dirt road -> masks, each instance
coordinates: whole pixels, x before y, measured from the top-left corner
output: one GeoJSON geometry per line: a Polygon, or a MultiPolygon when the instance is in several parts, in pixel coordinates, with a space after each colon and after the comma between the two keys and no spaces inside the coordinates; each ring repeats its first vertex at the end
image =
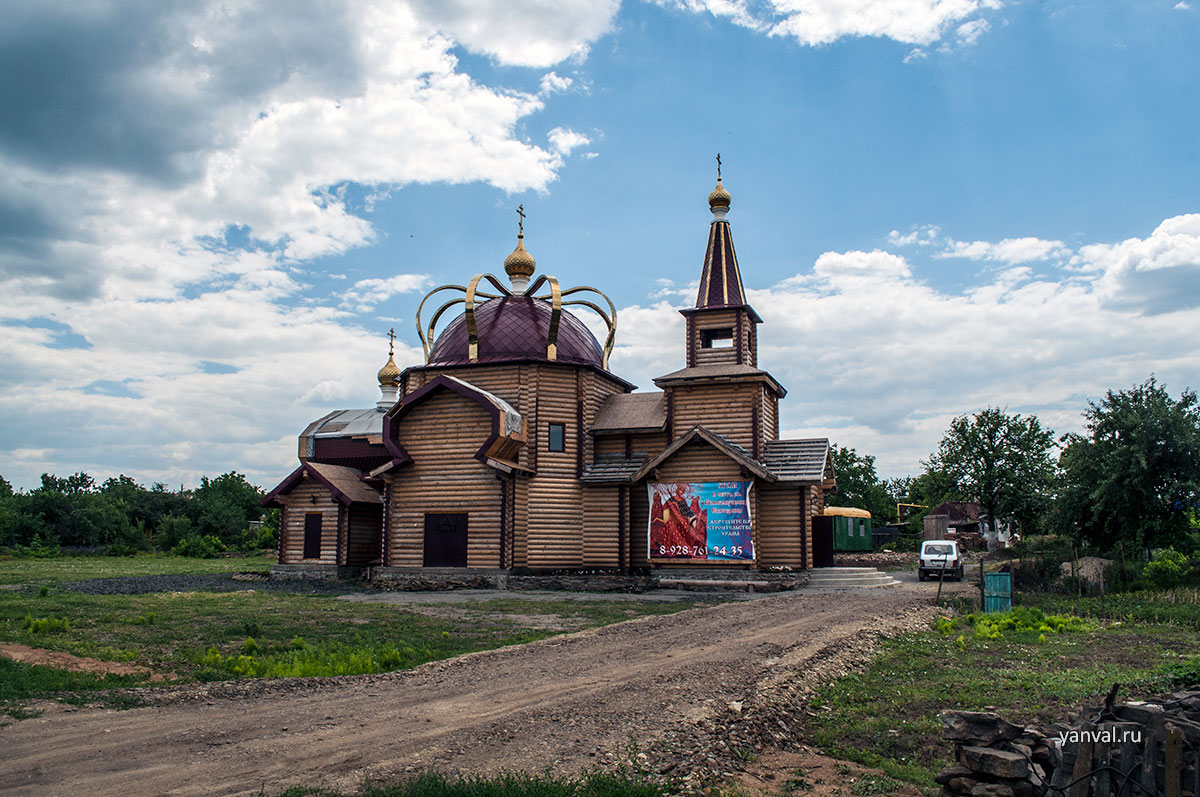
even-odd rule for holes
{"type": "Polygon", "coordinates": [[[45,715],[0,728],[0,792],[10,795],[192,795],[273,793],[298,784],[354,789],[367,777],[383,778],[426,767],[481,773],[512,769],[576,771],[621,758],[635,739],[641,750],[666,733],[678,741],[697,722],[724,722],[730,701],[752,701],[764,685],[829,670],[821,667],[851,639],[927,619],[930,591],[908,584],[899,588],[828,594],[796,593],[648,618],[383,675],[182,687],[164,690],[161,704],[127,711],[49,709],[45,715]]]}

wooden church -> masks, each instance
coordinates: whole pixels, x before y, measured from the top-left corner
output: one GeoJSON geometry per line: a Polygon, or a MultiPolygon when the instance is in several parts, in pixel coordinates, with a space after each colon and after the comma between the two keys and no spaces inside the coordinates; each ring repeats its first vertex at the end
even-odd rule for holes
{"type": "Polygon", "coordinates": [[[759,315],[747,302],[727,216],[731,197],[719,179],[708,200],[712,216],[695,307],[684,309],[686,367],[654,379],[657,391],[641,392],[607,368],[616,330],[615,307],[592,287],[563,289],[552,276],[534,278],[535,260],[524,247],[522,229],[515,249],[504,262],[509,283],[484,273],[463,286],[442,286],[426,296],[416,314],[426,363],[399,371],[391,354],[378,375],[383,398],[371,409],[334,411],[309,425],[299,437],[299,467],[263,499],[281,510],[279,564],[289,570],[328,573],[368,566],[379,575],[439,568],[498,570],[696,568],[807,568],[813,566],[812,520],[823,512],[824,493],[835,487],[827,439],[779,439],[778,403],[787,391],[757,363],[759,315]],[[602,345],[571,310],[596,312],[609,329],[602,345]],[[431,296],[454,292],[422,327],[422,313],[431,296]],[[437,333],[440,319],[454,317],[437,333]]]}

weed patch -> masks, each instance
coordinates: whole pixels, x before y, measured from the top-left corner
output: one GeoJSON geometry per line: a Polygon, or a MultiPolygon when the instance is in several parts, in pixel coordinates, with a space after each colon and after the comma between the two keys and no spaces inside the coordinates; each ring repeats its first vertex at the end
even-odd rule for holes
{"type": "MultiPolygon", "coordinates": [[[[357,793],[357,797],[655,797],[671,793],[667,788],[633,775],[597,773],[593,772],[576,778],[556,776],[549,773],[534,775],[522,773],[508,773],[491,777],[450,776],[438,773],[426,773],[388,785],[370,784],[357,793]]],[[[349,797],[345,793],[316,788],[299,787],[285,791],[278,797],[349,797]]]]}
{"type": "Polygon", "coordinates": [[[22,704],[31,699],[52,696],[75,704],[97,702],[114,707],[126,707],[132,698],[106,693],[106,691],[137,685],[145,681],[145,676],[81,673],[33,665],[0,657],[0,712],[16,719],[25,719],[41,713],[27,710],[22,704]]]}
{"type": "Polygon", "coordinates": [[[927,788],[936,772],[951,763],[952,748],[941,739],[941,709],[994,710],[1015,722],[1053,722],[1085,702],[1099,699],[1113,682],[1122,683],[1122,696],[1158,693],[1199,666],[1190,654],[1200,653],[1200,638],[1186,628],[1132,624],[1105,627],[1091,620],[1056,617],[1020,607],[996,623],[984,623],[985,633],[976,634],[981,618],[944,619],[934,631],[900,636],[883,641],[878,657],[863,671],[851,674],[823,688],[814,698],[808,723],[808,737],[827,754],[880,769],[890,778],[927,788]]]}

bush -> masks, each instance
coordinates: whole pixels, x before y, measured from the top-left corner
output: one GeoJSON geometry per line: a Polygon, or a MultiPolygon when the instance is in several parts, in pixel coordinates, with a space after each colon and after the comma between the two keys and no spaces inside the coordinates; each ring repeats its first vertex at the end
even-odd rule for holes
{"type": "Polygon", "coordinates": [[[31,634],[39,634],[65,632],[70,630],[70,622],[68,618],[51,616],[43,618],[35,618],[28,614],[24,617],[23,630],[31,634]]]}
{"type": "Polygon", "coordinates": [[[195,536],[191,521],[186,517],[173,514],[168,514],[159,521],[155,536],[155,544],[160,550],[171,551],[189,537],[195,536]]]}
{"type": "Polygon", "coordinates": [[[181,556],[197,558],[215,558],[227,549],[219,538],[213,535],[203,535],[197,534],[186,538],[172,548],[172,553],[181,556]]]}
{"type": "Polygon", "coordinates": [[[1155,589],[1171,589],[1180,585],[1189,569],[1189,563],[1187,557],[1172,547],[1156,551],[1153,559],[1144,566],[1142,577],[1148,586],[1155,589]]]}

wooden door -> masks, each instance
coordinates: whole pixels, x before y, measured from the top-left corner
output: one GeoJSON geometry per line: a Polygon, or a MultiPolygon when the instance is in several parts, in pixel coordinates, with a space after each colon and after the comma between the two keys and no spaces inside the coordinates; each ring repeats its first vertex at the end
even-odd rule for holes
{"type": "Polygon", "coordinates": [[[427,567],[467,567],[467,548],[468,514],[425,514],[423,565],[427,567]]]}
{"type": "Polygon", "coordinates": [[[323,513],[306,513],[303,546],[303,559],[318,559],[321,555],[321,545],[323,513]]]}
{"type": "Polygon", "coordinates": [[[812,527],[813,567],[834,567],[834,541],[833,516],[817,516],[812,519],[812,527]]]}

